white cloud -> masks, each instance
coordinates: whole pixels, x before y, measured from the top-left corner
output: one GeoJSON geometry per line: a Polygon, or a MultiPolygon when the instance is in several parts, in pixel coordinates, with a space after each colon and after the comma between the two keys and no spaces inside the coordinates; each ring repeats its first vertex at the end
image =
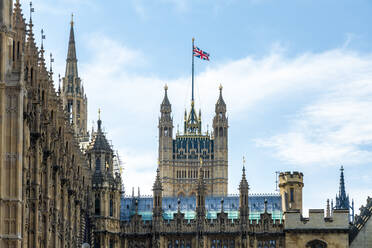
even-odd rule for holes
{"type": "Polygon", "coordinates": [[[300,110],[298,114],[294,116],[289,129],[286,133],[279,134],[267,139],[261,139],[257,140],[257,144],[266,147],[273,147],[276,151],[276,155],[282,160],[295,165],[329,165],[352,164],[362,164],[372,162],[372,150],[365,147],[372,145],[372,117],[370,114],[372,107],[372,78],[370,72],[365,74],[365,79],[359,81],[359,75],[328,89],[321,99],[300,110]]]}
{"type": "MultiPolygon", "coordinates": [[[[197,101],[197,105],[202,107],[204,124],[210,124],[218,94],[218,83],[224,84],[224,98],[228,105],[229,116],[236,120],[249,116],[249,110],[262,108],[267,101],[285,96],[294,96],[301,94],[314,97],[305,101],[305,107],[296,109],[297,113],[290,116],[290,126],[282,133],[278,133],[272,137],[257,137],[257,143],[265,149],[273,150],[278,158],[288,163],[300,165],[316,164],[323,165],[372,161],[371,153],[360,146],[372,143],[372,117],[368,114],[372,106],[372,88],[370,84],[372,80],[372,58],[345,50],[333,50],[316,54],[310,53],[288,59],[276,49],[271,54],[259,59],[249,57],[210,66],[203,72],[196,76],[197,87],[200,97],[197,101]]],[[[101,39],[100,46],[93,42],[87,42],[87,46],[92,52],[92,57],[89,63],[81,65],[82,79],[90,85],[86,88],[89,99],[89,113],[95,113],[98,107],[102,107],[104,119],[109,120],[108,135],[112,137],[115,148],[120,146],[129,176],[125,182],[127,188],[138,185],[136,178],[146,178],[146,183],[143,193],[151,193],[151,187],[156,168],[157,152],[157,118],[159,114],[159,108],[163,95],[163,86],[166,82],[169,86],[169,97],[172,104],[175,126],[182,123],[184,108],[189,106],[190,78],[180,78],[166,81],[159,76],[142,76],[132,72],[150,65],[142,52],[101,35],[95,34],[92,39],[101,39]],[[130,154],[124,151],[132,151],[130,154]]],[[[231,143],[230,148],[239,145],[231,143]]]]}
{"type": "Polygon", "coordinates": [[[155,173],[156,173],[154,164],[155,164],[156,158],[152,152],[148,153],[143,153],[139,154],[136,149],[135,151],[127,150],[125,148],[120,150],[120,156],[126,159],[123,165],[125,169],[123,172],[123,180],[125,183],[125,194],[128,195],[132,194],[132,188],[135,187],[135,195],[137,195],[138,187],[143,190],[140,195],[150,194],[153,183],[155,179],[155,173]]]}

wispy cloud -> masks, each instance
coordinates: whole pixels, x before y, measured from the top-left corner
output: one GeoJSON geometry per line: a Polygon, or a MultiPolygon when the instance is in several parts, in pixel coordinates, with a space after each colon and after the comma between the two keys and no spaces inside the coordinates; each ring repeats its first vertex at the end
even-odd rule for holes
{"type": "Polygon", "coordinates": [[[297,114],[291,117],[291,123],[288,131],[284,133],[276,135],[267,139],[258,139],[257,144],[263,147],[273,148],[277,157],[282,160],[288,163],[298,165],[318,165],[363,164],[372,162],[372,117],[369,112],[372,108],[372,71],[368,71],[359,75],[357,74],[352,78],[342,81],[331,87],[324,85],[326,93],[322,94],[320,99],[299,110],[297,114]]]}
{"type": "MultiPolygon", "coordinates": [[[[229,115],[235,119],[244,119],[252,109],[260,109],[271,100],[286,97],[290,98],[300,94],[305,96],[300,105],[288,118],[289,126],[280,132],[272,129],[273,137],[256,137],[257,145],[272,152],[281,160],[287,163],[299,165],[307,165],[311,164],[326,165],[345,163],[358,163],[372,160],[371,153],[363,147],[372,143],[372,118],[368,115],[372,107],[372,69],[372,56],[365,56],[342,49],[333,50],[317,54],[309,53],[289,59],[282,51],[275,50],[263,58],[256,59],[248,57],[215,65],[196,76],[197,86],[200,97],[196,104],[202,107],[204,123],[209,123],[214,112],[214,105],[218,96],[217,88],[220,82],[224,84],[224,96],[228,106],[229,115]]],[[[169,97],[172,104],[175,126],[181,122],[184,109],[189,103],[185,99],[188,95],[190,78],[181,77],[173,80],[163,79],[157,75],[143,76],[136,74],[136,69],[151,66],[150,62],[142,52],[101,35],[95,34],[91,40],[100,39],[100,46],[95,42],[87,42],[87,47],[93,52],[89,63],[81,65],[82,77],[90,86],[86,87],[89,98],[95,100],[89,102],[89,113],[95,113],[98,106],[103,109],[104,124],[108,126],[108,135],[113,141],[114,146],[119,148],[128,173],[125,182],[127,189],[139,185],[137,178],[142,178],[141,183],[143,193],[150,193],[157,160],[157,120],[159,113],[159,107],[163,94],[162,88],[166,82],[169,86],[169,97]]],[[[231,176],[239,177],[240,169],[231,165],[231,176]]],[[[240,145],[230,141],[230,149],[240,145]]],[[[276,121],[268,116],[267,121],[276,121]]]]}

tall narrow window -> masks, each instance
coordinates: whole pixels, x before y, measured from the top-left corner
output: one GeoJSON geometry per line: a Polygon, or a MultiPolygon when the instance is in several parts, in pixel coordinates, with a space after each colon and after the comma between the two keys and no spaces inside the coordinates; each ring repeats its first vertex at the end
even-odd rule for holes
{"type": "Polygon", "coordinates": [[[100,202],[99,195],[96,195],[95,204],[95,213],[96,215],[100,215],[100,202]]]}
{"type": "Polygon", "coordinates": [[[96,170],[97,172],[101,170],[101,167],[100,169],[101,165],[101,161],[99,157],[97,157],[96,160],[96,170]]]}
{"type": "Polygon", "coordinates": [[[110,200],[109,205],[110,203],[109,208],[109,213],[112,218],[113,214],[113,197],[114,196],[110,195],[110,200]]]}
{"type": "Polygon", "coordinates": [[[13,39],[12,53],[12,60],[15,61],[15,42],[13,39]]]}
{"type": "Polygon", "coordinates": [[[290,188],[290,201],[293,202],[294,202],[294,189],[292,188],[290,188]]]}
{"type": "Polygon", "coordinates": [[[77,114],[80,114],[80,102],[78,99],[77,104],[77,114]]]}
{"type": "Polygon", "coordinates": [[[17,45],[17,59],[19,59],[20,55],[20,43],[18,40],[17,45]]]}

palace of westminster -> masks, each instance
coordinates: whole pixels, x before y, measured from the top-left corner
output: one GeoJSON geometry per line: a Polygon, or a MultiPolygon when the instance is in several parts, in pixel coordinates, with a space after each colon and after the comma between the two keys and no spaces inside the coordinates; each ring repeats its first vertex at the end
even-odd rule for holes
{"type": "Polygon", "coordinates": [[[326,209],[310,209],[307,218],[303,217],[303,174],[299,172],[280,172],[279,177],[279,193],[250,195],[244,165],[241,176],[237,195],[228,195],[228,128],[227,107],[220,87],[213,120],[213,133],[204,133],[201,129],[201,115],[195,111],[193,100],[189,111],[185,113],[183,133],[173,134],[172,108],[165,88],[164,97],[160,106],[159,131],[159,156],[158,166],[154,160],[153,196],[124,196],[121,175],[118,171],[118,159],[102,129],[102,120],[98,118],[96,131],[87,132],[87,97],[78,74],[73,20],[71,21],[65,74],[56,90],[54,86],[52,68],[47,69],[43,44],[38,49],[34,37],[32,18],[26,23],[19,0],[0,0],[0,248],[33,248],[106,247],[110,248],[129,247],[198,248],[214,247],[271,248],[275,247],[288,248],[302,247],[321,248],[372,247],[372,199],[368,197],[366,205],[361,207],[359,215],[354,215],[354,204],[350,202],[345,190],[344,171],[341,167],[340,186],[334,205],[327,202],[326,209]]]}

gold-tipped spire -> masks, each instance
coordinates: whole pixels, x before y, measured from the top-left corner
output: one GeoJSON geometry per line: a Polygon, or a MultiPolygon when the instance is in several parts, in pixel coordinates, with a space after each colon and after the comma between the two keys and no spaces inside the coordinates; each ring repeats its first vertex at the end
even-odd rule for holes
{"type": "Polygon", "coordinates": [[[73,27],[74,24],[74,20],[73,19],[74,15],[75,14],[71,13],[71,22],[70,23],[73,27]]]}
{"type": "Polygon", "coordinates": [[[102,119],[101,118],[101,109],[99,107],[98,112],[98,120],[102,119]]]}
{"type": "Polygon", "coordinates": [[[221,83],[219,86],[219,90],[222,91],[223,87],[221,83]]]}
{"type": "Polygon", "coordinates": [[[168,86],[169,85],[165,84],[164,89],[166,92],[168,90],[168,86]]]}

